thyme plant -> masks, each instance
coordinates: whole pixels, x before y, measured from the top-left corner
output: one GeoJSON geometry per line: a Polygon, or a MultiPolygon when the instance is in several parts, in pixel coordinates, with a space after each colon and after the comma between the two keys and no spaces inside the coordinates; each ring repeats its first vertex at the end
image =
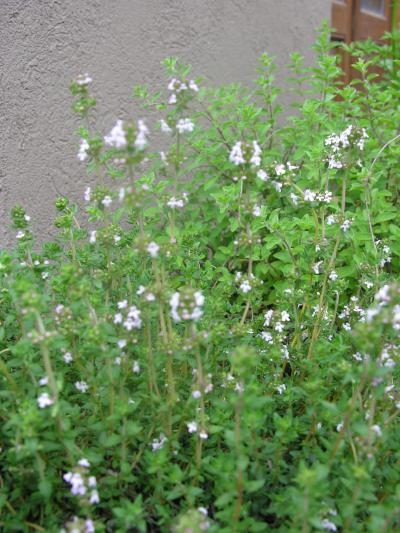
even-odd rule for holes
{"type": "Polygon", "coordinates": [[[266,53],[261,56],[254,87],[237,84],[210,88],[174,58],[166,59],[166,90],[155,94],[146,86],[136,87],[137,117],[121,117],[104,133],[95,128],[96,83],[86,74],[72,82],[73,108],[79,118],[77,157],[87,169],[91,185],[82,184],[83,210],[64,197],[56,199],[58,237],[39,246],[30,228],[30,216],[21,205],[11,211],[17,246],[0,254],[0,525],[3,532],[235,532],[294,531],[393,532],[400,529],[399,332],[400,328],[399,129],[399,63],[390,44],[380,47],[369,42],[348,47],[360,77],[348,86],[340,85],[341,71],[325,28],[315,46],[317,58],[314,67],[304,67],[298,54],[292,55],[292,83],[298,99],[295,112],[285,121],[279,118],[279,89],[274,86],[274,63],[266,53]],[[159,129],[163,145],[152,149],[152,136],[159,129]],[[158,120],[143,119],[149,110],[158,120]]]}

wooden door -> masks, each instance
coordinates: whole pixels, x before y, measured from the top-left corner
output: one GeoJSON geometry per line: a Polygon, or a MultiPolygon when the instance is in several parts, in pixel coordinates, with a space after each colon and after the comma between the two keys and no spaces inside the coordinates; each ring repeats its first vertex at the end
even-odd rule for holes
{"type": "MultiPolygon", "coordinates": [[[[332,33],[332,40],[338,42],[350,43],[351,41],[371,38],[376,41],[380,41],[385,31],[390,31],[391,27],[392,5],[393,0],[332,0],[332,26],[334,30],[332,33]]],[[[355,75],[351,68],[350,60],[347,54],[342,54],[342,66],[345,74],[343,82],[348,83],[355,75]]],[[[398,17],[400,16],[400,12],[398,12],[398,17]]]]}

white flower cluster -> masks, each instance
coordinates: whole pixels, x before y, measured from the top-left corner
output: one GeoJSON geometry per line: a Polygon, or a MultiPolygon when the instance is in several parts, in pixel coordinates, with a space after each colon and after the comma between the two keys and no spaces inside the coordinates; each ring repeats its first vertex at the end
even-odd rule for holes
{"type": "Polygon", "coordinates": [[[172,78],[168,85],[168,89],[171,93],[169,100],[169,104],[175,104],[177,101],[177,94],[189,90],[196,93],[200,90],[194,80],[185,81],[185,82],[179,80],[175,78],[172,78]]]}
{"type": "Polygon", "coordinates": [[[201,291],[196,291],[190,288],[181,290],[181,292],[175,292],[170,299],[171,315],[176,322],[180,322],[182,320],[191,320],[196,321],[202,316],[203,312],[202,308],[204,304],[204,297],[201,291]]]}
{"type": "Polygon", "coordinates": [[[155,295],[144,286],[142,285],[140,285],[136,292],[137,295],[142,297],[145,301],[150,302],[155,301],[156,299],[155,295]]]}
{"type": "Polygon", "coordinates": [[[249,163],[254,166],[260,166],[261,162],[261,157],[262,151],[258,143],[254,140],[250,145],[241,141],[236,142],[236,143],[231,150],[229,157],[229,161],[236,165],[244,164],[249,163]]]}
{"type": "Polygon", "coordinates": [[[147,245],[146,249],[149,254],[152,258],[156,258],[160,249],[160,247],[156,242],[152,241],[147,245]]]}
{"type": "MultiPolygon", "coordinates": [[[[269,344],[274,344],[274,336],[284,334],[286,326],[290,323],[291,319],[289,313],[285,310],[278,312],[271,309],[265,313],[264,318],[264,328],[270,328],[261,332],[260,335],[263,340],[269,344]]],[[[287,348],[285,351],[285,359],[287,352],[287,348]]]]}
{"type": "Polygon", "coordinates": [[[355,147],[361,151],[363,151],[365,139],[368,138],[368,134],[364,128],[357,128],[350,124],[346,129],[339,134],[332,134],[326,138],[324,144],[328,147],[330,152],[327,158],[328,166],[331,169],[338,169],[343,168],[344,164],[343,159],[344,152],[350,148],[355,147]]]}
{"type": "Polygon", "coordinates": [[[385,265],[386,264],[390,264],[392,260],[390,247],[388,245],[384,245],[381,240],[376,240],[375,243],[376,247],[380,254],[381,258],[379,262],[379,265],[382,269],[385,265]]]}
{"type": "Polygon", "coordinates": [[[50,406],[54,403],[54,399],[51,398],[47,392],[43,392],[45,393],[41,393],[37,399],[38,406],[41,408],[44,408],[50,406]]]}
{"type": "Polygon", "coordinates": [[[376,305],[373,306],[366,311],[366,321],[370,324],[377,316],[384,324],[390,324],[396,332],[400,331],[400,302],[400,287],[397,285],[391,285],[385,284],[375,295],[375,299],[376,305]]]}
{"type": "Polygon", "coordinates": [[[165,120],[161,119],[160,122],[160,128],[163,133],[172,133],[172,129],[171,128],[167,123],[165,120]]]}
{"type": "Polygon", "coordinates": [[[91,77],[87,74],[89,73],[85,73],[84,75],[79,75],[76,80],[76,83],[80,86],[84,86],[89,85],[93,81],[91,77]]]}
{"type": "Polygon", "coordinates": [[[204,394],[208,394],[213,391],[212,374],[208,372],[207,376],[203,376],[200,380],[200,375],[197,369],[195,367],[192,372],[196,382],[193,387],[192,396],[195,400],[201,398],[204,394]]]}
{"type": "Polygon", "coordinates": [[[332,192],[328,191],[324,191],[323,193],[318,193],[313,191],[309,189],[304,189],[303,194],[304,201],[308,202],[312,202],[316,201],[324,203],[330,203],[332,200],[332,192]]]}
{"type": "MultiPolygon", "coordinates": [[[[119,149],[125,148],[127,144],[126,133],[124,128],[123,121],[119,119],[116,124],[112,129],[110,133],[104,137],[104,141],[106,145],[119,149]]],[[[147,138],[149,131],[143,120],[138,120],[137,127],[137,133],[136,138],[134,142],[134,146],[139,150],[143,150],[147,145],[147,138]]]]}
{"type": "MultiPolygon", "coordinates": [[[[281,192],[283,186],[283,182],[278,179],[292,173],[299,168],[289,162],[285,163],[287,164],[274,162],[276,163],[270,166],[267,170],[261,168],[257,173],[257,177],[262,181],[266,182],[270,182],[271,184],[278,193],[281,192]]],[[[296,206],[298,202],[298,197],[293,193],[291,195],[291,200],[296,206]]]]}
{"type": "Polygon", "coordinates": [[[114,324],[121,324],[127,331],[131,331],[133,329],[140,329],[142,324],[141,312],[135,305],[128,307],[128,300],[123,300],[117,303],[119,311],[114,315],[114,324]]]}
{"type": "Polygon", "coordinates": [[[255,280],[256,280],[255,276],[251,273],[247,275],[243,275],[243,273],[239,271],[235,273],[235,281],[239,286],[239,290],[244,294],[246,294],[251,291],[255,284],[255,280]]]}
{"type": "Polygon", "coordinates": [[[341,225],[342,226],[340,226],[343,232],[347,232],[350,227],[352,223],[352,220],[350,219],[345,219],[341,225]]]}
{"type": "Polygon", "coordinates": [[[181,197],[173,196],[168,200],[167,205],[169,207],[172,209],[180,209],[184,207],[188,202],[188,194],[185,192],[183,192],[181,197]]]}
{"type": "Polygon", "coordinates": [[[356,321],[364,322],[366,318],[366,311],[358,305],[359,299],[355,296],[351,296],[349,304],[344,306],[343,310],[339,313],[338,318],[344,321],[343,325],[343,329],[351,332],[352,328],[351,324],[356,321]]]}
{"type": "Polygon", "coordinates": [[[87,140],[86,139],[82,139],[81,138],[79,151],[77,156],[80,161],[82,162],[86,160],[88,156],[87,152],[89,148],[89,144],[87,140]]]}
{"type": "Polygon", "coordinates": [[[88,391],[89,387],[89,386],[86,381],[78,381],[74,383],[76,389],[80,392],[85,393],[88,391]]]}
{"type": "Polygon", "coordinates": [[[194,124],[189,118],[185,118],[183,119],[179,119],[176,125],[176,128],[180,134],[182,134],[188,132],[192,132],[194,129],[194,124]]]}
{"type": "Polygon", "coordinates": [[[119,119],[116,124],[112,129],[109,135],[104,136],[104,141],[106,145],[120,149],[121,148],[125,148],[126,144],[127,144],[125,131],[123,127],[123,121],[119,119]]]}
{"type": "Polygon", "coordinates": [[[84,197],[85,202],[90,202],[91,200],[91,187],[89,186],[85,188],[84,197]]]}
{"type": "Polygon", "coordinates": [[[159,439],[153,439],[153,440],[150,444],[151,448],[152,446],[152,451],[155,452],[163,448],[164,445],[167,441],[168,440],[166,436],[162,433],[160,433],[159,439]]]}
{"type": "Polygon", "coordinates": [[[96,477],[89,475],[89,470],[90,464],[88,460],[83,458],[78,461],[78,465],[71,471],[63,475],[63,479],[71,486],[71,493],[76,496],[86,497],[89,504],[96,504],[100,502],[99,493],[98,495],[96,477]]]}
{"type": "Polygon", "coordinates": [[[138,120],[137,129],[137,133],[134,145],[138,150],[144,150],[144,149],[147,145],[147,137],[149,133],[149,131],[143,120],[138,120]]]}
{"type": "Polygon", "coordinates": [[[243,394],[244,390],[244,386],[242,382],[238,380],[230,373],[228,373],[224,378],[221,384],[222,389],[223,388],[228,388],[232,389],[240,394],[243,394]]]}
{"type": "Polygon", "coordinates": [[[192,421],[186,424],[189,433],[198,433],[199,438],[205,441],[208,437],[208,433],[203,429],[201,429],[196,421],[192,421]]]}
{"type": "Polygon", "coordinates": [[[89,518],[87,519],[81,519],[76,516],[74,516],[70,521],[65,524],[67,529],[63,528],[60,531],[60,533],[95,533],[95,526],[93,520],[89,518]]]}

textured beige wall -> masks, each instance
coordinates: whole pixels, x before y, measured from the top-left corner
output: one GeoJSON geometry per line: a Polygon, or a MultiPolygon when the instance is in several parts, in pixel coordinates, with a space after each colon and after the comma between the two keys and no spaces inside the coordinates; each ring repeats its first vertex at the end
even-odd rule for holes
{"type": "Polygon", "coordinates": [[[312,56],[310,47],[315,37],[315,30],[330,14],[330,0],[0,0],[0,187],[0,204],[1,208],[0,243],[5,244],[15,237],[9,229],[9,209],[18,202],[26,206],[35,227],[43,234],[48,233],[54,212],[53,203],[56,196],[67,193],[74,200],[81,198],[86,181],[84,166],[76,160],[78,141],[74,134],[77,123],[70,109],[69,82],[79,73],[89,72],[94,80],[93,89],[96,93],[102,116],[101,126],[109,130],[119,116],[137,117],[130,97],[133,85],[145,82],[159,88],[165,86],[160,61],[167,56],[176,55],[193,65],[193,75],[205,75],[211,84],[234,81],[250,81],[254,78],[257,57],[265,50],[276,57],[280,66],[286,65],[291,51],[301,51],[309,61],[312,56]]]}

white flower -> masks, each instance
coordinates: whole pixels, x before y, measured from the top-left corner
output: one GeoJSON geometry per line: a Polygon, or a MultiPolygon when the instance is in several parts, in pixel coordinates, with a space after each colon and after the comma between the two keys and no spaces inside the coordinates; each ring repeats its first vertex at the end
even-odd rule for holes
{"type": "Polygon", "coordinates": [[[266,181],[270,179],[270,178],[266,172],[264,170],[260,169],[257,173],[257,177],[263,181],[266,181]]]}
{"type": "Polygon", "coordinates": [[[199,399],[201,396],[201,391],[198,390],[194,390],[192,393],[192,397],[195,399],[199,399]]]}
{"type": "Polygon", "coordinates": [[[21,230],[20,229],[17,233],[16,237],[17,239],[21,239],[25,237],[25,232],[21,230]]]}
{"type": "Polygon", "coordinates": [[[165,120],[161,119],[160,122],[160,127],[162,132],[165,133],[171,133],[172,131],[172,130],[169,126],[165,120]]]}
{"type": "Polygon", "coordinates": [[[136,138],[134,143],[135,147],[139,150],[143,150],[146,147],[147,143],[147,136],[149,133],[149,131],[145,124],[143,120],[138,120],[138,124],[137,128],[138,130],[136,138]]]}
{"type": "Polygon", "coordinates": [[[48,377],[49,376],[45,376],[39,380],[39,385],[42,386],[47,385],[49,380],[48,377]]]}
{"type": "Polygon", "coordinates": [[[91,504],[98,504],[100,501],[99,495],[97,490],[93,489],[95,490],[92,490],[90,495],[89,502],[91,504]]]}
{"type": "Polygon", "coordinates": [[[86,202],[90,202],[91,198],[91,188],[89,185],[85,190],[84,195],[84,199],[86,202]]]}
{"type": "Polygon", "coordinates": [[[339,422],[341,423],[337,424],[336,428],[337,432],[340,432],[343,428],[344,425],[343,422],[339,422]]]}
{"type": "Polygon", "coordinates": [[[273,182],[272,180],[272,184],[275,189],[277,192],[281,192],[283,185],[282,183],[274,180],[273,182]]]}
{"type": "Polygon", "coordinates": [[[169,99],[168,103],[171,104],[175,104],[177,102],[177,98],[175,93],[172,93],[169,99]]]}
{"type": "Polygon", "coordinates": [[[69,352],[65,352],[63,356],[63,359],[66,364],[70,364],[68,363],[72,362],[73,358],[72,354],[69,352]]]}
{"type": "Polygon", "coordinates": [[[118,309],[123,309],[127,308],[128,304],[128,302],[125,298],[124,300],[118,302],[117,305],[118,309]]]}
{"type": "Polygon", "coordinates": [[[159,439],[153,439],[152,443],[150,444],[152,448],[153,452],[157,451],[163,448],[164,445],[167,440],[168,440],[166,436],[162,433],[160,433],[159,439]]]}
{"type": "Polygon", "coordinates": [[[250,163],[255,166],[259,166],[261,162],[261,155],[262,151],[260,147],[257,142],[258,141],[253,141],[253,153],[251,159],[250,158],[250,163]]]}
{"type": "Polygon", "coordinates": [[[208,435],[206,431],[203,430],[199,432],[199,435],[200,439],[204,440],[208,439],[208,435]]]}
{"type": "Polygon", "coordinates": [[[333,532],[337,531],[337,528],[335,524],[327,519],[328,518],[324,518],[321,522],[321,527],[325,530],[329,531],[333,531],[333,532]]]}
{"type": "Polygon", "coordinates": [[[159,245],[153,241],[151,242],[150,242],[146,249],[152,258],[154,258],[158,256],[158,253],[160,249],[159,245]]]}
{"type": "Polygon", "coordinates": [[[117,341],[117,344],[120,349],[122,349],[126,347],[127,343],[126,339],[121,339],[117,341]]]}
{"type": "Polygon", "coordinates": [[[192,132],[194,129],[194,123],[188,118],[184,118],[186,119],[181,119],[177,121],[176,127],[179,133],[181,134],[187,132],[192,132]]]}
{"type": "Polygon", "coordinates": [[[245,294],[249,292],[252,288],[248,280],[244,280],[240,285],[239,287],[241,291],[245,294]]]}
{"type": "Polygon", "coordinates": [[[343,324],[343,329],[347,331],[351,331],[351,325],[347,322],[343,324]]]}
{"type": "Polygon", "coordinates": [[[347,219],[342,223],[341,228],[344,232],[348,231],[349,228],[352,222],[352,221],[347,219]]]}
{"type": "Polygon", "coordinates": [[[76,384],[75,385],[76,389],[83,393],[87,392],[88,388],[89,388],[88,384],[84,381],[78,381],[74,383],[76,384]]]}
{"type": "Polygon", "coordinates": [[[383,436],[382,435],[382,431],[379,425],[373,425],[372,427],[371,425],[371,430],[379,437],[383,436]]]}
{"type": "Polygon", "coordinates": [[[313,272],[318,275],[319,274],[321,273],[321,268],[320,268],[323,262],[324,261],[319,261],[313,265],[312,268],[313,272]]]}
{"type": "Polygon", "coordinates": [[[53,404],[54,403],[54,399],[50,398],[48,393],[45,392],[45,393],[40,394],[40,395],[37,400],[38,404],[40,408],[44,408],[53,404]]]}
{"type": "Polygon", "coordinates": [[[187,428],[189,433],[193,433],[197,432],[198,428],[198,426],[196,422],[194,421],[190,421],[192,422],[187,423],[187,428]]]}
{"type": "Polygon", "coordinates": [[[179,80],[175,79],[177,78],[172,78],[167,86],[168,90],[173,91],[175,90],[175,86],[176,84],[180,84],[179,80]]]}
{"type": "Polygon", "coordinates": [[[114,315],[114,324],[121,324],[123,320],[123,318],[122,313],[119,313],[119,312],[114,315]]]}
{"type": "Polygon", "coordinates": [[[141,325],[142,325],[142,321],[140,317],[140,310],[135,307],[137,306],[131,306],[128,313],[127,318],[123,323],[124,328],[128,331],[130,331],[133,329],[140,329],[141,325]]]}
{"type": "Polygon", "coordinates": [[[310,190],[311,189],[307,189],[303,191],[304,201],[310,201],[310,202],[314,201],[316,197],[316,193],[310,190]]]}
{"type": "Polygon", "coordinates": [[[188,201],[188,197],[187,193],[183,193],[181,198],[175,197],[176,196],[171,197],[167,203],[167,206],[171,208],[172,209],[179,208],[183,208],[188,201]]]}
{"type": "Polygon", "coordinates": [[[199,89],[197,85],[194,81],[195,80],[190,80],[189,85],[189,87],[192,91],[197,92],[199,91],[199,89]]]}
{"type": "Polygon", "coordinates": [[[285,390],[286,392],[286,386],[285,384],[281,384],[276,387],[277,392],[281,395],[285,390]]]}
{"type": "Polygon", "coordinates": [[[82,496],[86,494],[87,489],[85,485],[84,480],[82,476],[79,472],[69,472],[63,475],[64,480],[71,485],[71,494],[76,495],[82,496]]]}
{"type": "Polygon", "coordinates": [[[329,279],[333,281],[334,281],[338,279],[338,273],[337,275],[336,271],[332,270],[329,275],[329,279]]]}
{"type": "Polygon", "coordinates": [[[258,217],[261,215],[261,206],[258,205],[254,205],[252,212],[253,216],[258,217]]]}
{"type": "Polygon", "coordinates": [[[271,333],[269,332],[264,331],[260,333],[261,338],[266,342],[269,344],[272,344],[273,342],[273,338],[271,333]]]}
{"type": "Polygon", "coordinates": [[[88,85],[89,84],[93,81],[91,77],[87,74],[89,73],[85,73],[85,75],[79,75],[76,80],[76,83],[80,86],[88,85]]]}
{"type": "Polygon", "coordinates": [[[132,370],[134,373],[139,374],[141,369],[140,368],[139,362],[136,359],[133,363],[132,370]]]}
{"type": "Polygon", "coordinates": [[[285,165],[281,164],[279,164],[275,166],[275,171],[278,177],[279,176],[284,175],[286,171],[285,165]]]}
{"type": "Polygon", "coordinates": [[[83,533],[95,533],[95,527],[93,522],[91,519],[87,519],[85,522],[85,532],[83,533]]]}
{"type": "Polygon", "coordinates": [[[79,151],[77,156],[80,161],[82,162],[86,159],[88,155],[87,152],[89,148],[89,144],[87,140],[85,139],[81,139],[79,151]]]}
{"type": "Polygon", "coordinates": [[[110,196],[106,195],[102,200],[101,202],[105,207],[109,207],[110,206],[112,202],[112,198],[110,196]]]}
{"type": "Polygon", "coordinates": [[[230,153],[229,157],[229,161],[236,165],[244,164],[245,162],[241,146],[242,144],[239,140],[233,147],[230,153]]]}
{"type": "Polygon", "coordinates": [[[127,144],[125,132],[123,128],[123,120],[117,120],[116,125],[112,129],[109,135],[104,137],[105,144],[117,148],[124,148],[127,144]]]}
{"type": "Polygon", "coordinates": [[[326,220],[327,224],[327,225],[331,225],[335,223],[336,221],[334,215],[329,215],[326,220]]]}
{"type": "Polygon", "coordinates": [[[294,205],[297,205],[298,203],[298,196],[293,193],[292,194],[291,192],[290,197],[294,205]]]}
{"type": "Polygon", "coordinates": [[[175,292],[170,298],[171,316],[177,322],[184,320],[197,320],[203,315],[202,307],[204,304],[204,297],[200,290],[191,294],[190,292],[184,295],[183,300],[179,292],[175,292]]]}
{"type": "Polygon", "coordinates": [[[90,463],[89,462],[86,458],[83,458],[78,461],[78,465],[81,466],[85,468],[89,468],[90,467],[90,463]]]}

